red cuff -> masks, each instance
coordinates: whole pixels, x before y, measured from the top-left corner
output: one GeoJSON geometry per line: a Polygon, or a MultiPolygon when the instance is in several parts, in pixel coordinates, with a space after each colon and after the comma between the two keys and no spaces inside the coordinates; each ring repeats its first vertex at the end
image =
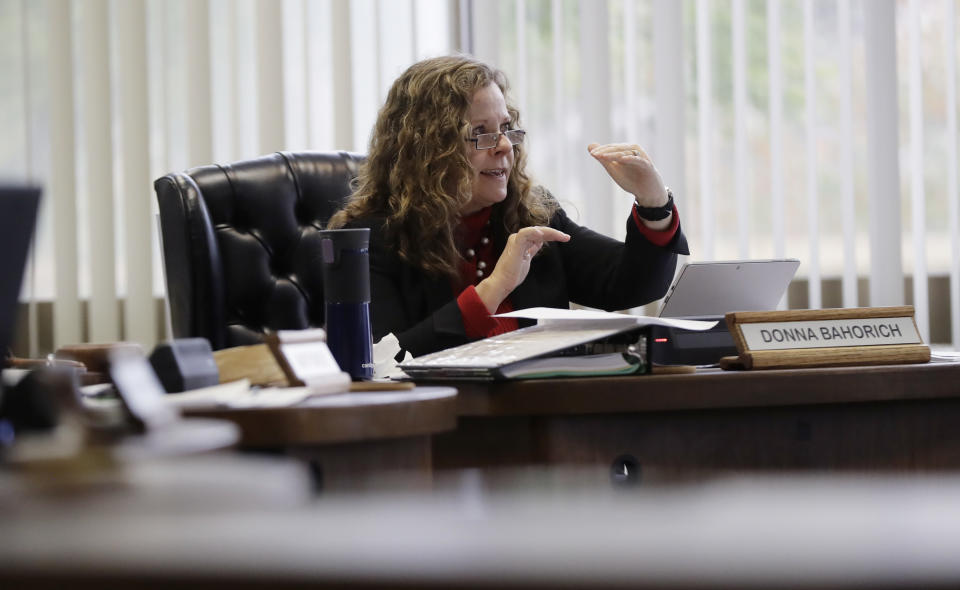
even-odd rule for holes
{"type": "MultiPolygon", "coordinates": [[[[463,320],[466,337],[472,340],[493,336],[515,330],[519,327],[517,320],[513,318],[495,318],[488,312],[486,307],[473,285],[469,285],[458,297],[457,301],[463,320]]],[[[513,309],[506,299],[497,311],[502,314],[513,309]]]]}
{"type": "Polygon", "coordinates": [[[632,207],[632,217],[639,231],[652,243],[658,246],[666,246],[673,238],[679,227],[679,216],[676,206],[674,204],[671,223],[669,227],[663,230],[654,230],[645,225],[638,213],[636,207],[632,207]]]}
{"type": "Polygon", "coordinates": [[[496,328],[497,322],[488,311],[473,285],[469,285],[458,297],[457,301],[463,320],[466,336],[471,339],[485,338],[487,333],[496,328]]]}

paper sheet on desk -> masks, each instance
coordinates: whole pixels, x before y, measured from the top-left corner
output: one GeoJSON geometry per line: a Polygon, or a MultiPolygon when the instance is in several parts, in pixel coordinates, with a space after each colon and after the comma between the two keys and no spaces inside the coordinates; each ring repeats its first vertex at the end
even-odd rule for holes
{"type": "Polygon", "coordinates": [[[242,379],[237,381],[180,393],[167,394],[164,398],[165,402],[182,409],[229,408],[253,408],[286,407],[298,404],[311,397],[344,392],[347,388],[333,388],[328,391],[321,391],[316,388],[302,387],[294,387],[251,389],[249,380],[242,379]]]}
{"type": "Polygon", "coordinates": [[[935,361],[948,362],[960,362],[960,352],[949,350],[941,350],[933,349],[931,352],[931,359],[935,361]]]}
{"type": "Polygon", "coordinates": [[[702,331],[710,329],[716,325],[718,321],[705,321],[630,315],[596,310],[551,308],[543,307],[534,307],[497,315],[494,317],[509,317],[531,319],[537,320],[538,325],[559,324],[570,322],[608,322],[628,324],[634,324],[638,326],[655,325],[669,326],[687,330],[702,331]]]}

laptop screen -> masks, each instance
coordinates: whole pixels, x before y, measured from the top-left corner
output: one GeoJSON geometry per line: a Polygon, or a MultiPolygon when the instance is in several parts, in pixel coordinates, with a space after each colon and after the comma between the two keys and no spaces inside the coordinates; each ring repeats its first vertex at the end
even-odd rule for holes
{"type": "Polygon", "coordinates": [[[681,318],[722,316],[732,311],[765,311],[775,309],[786,291],[799,265],[799,261],[795,259],[779,259],[775,260],[754,260],[699,262],[689,263],[684,266],[664,300],[659,313],[661,317],[681,318]]]}
{"type": "Polygon", "coordinates": [[[12,339],[17,313],[17,306],[28,253],[35,225],[41,190],[35,187],[0,185],[0,350],[5,356],[12,339]]]}

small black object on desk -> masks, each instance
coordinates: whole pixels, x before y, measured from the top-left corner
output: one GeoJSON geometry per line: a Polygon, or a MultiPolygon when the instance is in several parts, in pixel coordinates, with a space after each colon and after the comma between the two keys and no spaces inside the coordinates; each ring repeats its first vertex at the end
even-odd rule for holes
{"type": "Polygon", "coordinates": [[[150,355],[150,362],[167,393],[180,392],[219,384],[219,373],[210,344],[205,338],[182,338],[159,344],[150,355]]]}

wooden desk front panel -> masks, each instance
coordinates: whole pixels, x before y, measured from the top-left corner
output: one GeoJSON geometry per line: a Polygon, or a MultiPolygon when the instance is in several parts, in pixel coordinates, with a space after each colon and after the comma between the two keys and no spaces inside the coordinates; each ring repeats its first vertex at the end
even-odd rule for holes
{"type": "Polygon", "coordinates": [[[917,471],[960,468],[960,367],[928,366],[922,367],[809,371],[781,371],[758,374],[723,374],[607,380],[554,381],[552,395],[547,382],[491,385],[486,393],[468,387],[460,393],[465,402],[457,430],[434,438],[434,465],[438,468],[562,465],[611,466],[619,457],[634,457],[648,480],[689,478],[717,472],[762,470],[786,471],[790,470],[917,471]]]}
{"type": "Polygon", "coordinates": [[[421,387],[410,391],[381,391],[344,393],[310,399],[303,403],[286,407],[194,409],[188,413],[193,416],[208,416],[232,421],[240,428],[242,435],[241,448],[282,451],[307,461],[318,485],[325,490],[343,491],[375,487],[387,480],[394,486],[425,488],[432,483],[431,437],[434,433],[456,428],[456,390],[452,388],[421,387]]]}
{"type": "Polygon", "coordinates": [[[671,479],[722,471],[835,469],[865,471],[917,471],[960,468],[960,400],[931,400],[914,402],[741,409],[545,417],[461,418],[457,431],[437,436],[434,443],[434,468],[491,467],[534,465],[611,465],[618,457],[634,457],[646,474],[661,474],[671,479]]]}

